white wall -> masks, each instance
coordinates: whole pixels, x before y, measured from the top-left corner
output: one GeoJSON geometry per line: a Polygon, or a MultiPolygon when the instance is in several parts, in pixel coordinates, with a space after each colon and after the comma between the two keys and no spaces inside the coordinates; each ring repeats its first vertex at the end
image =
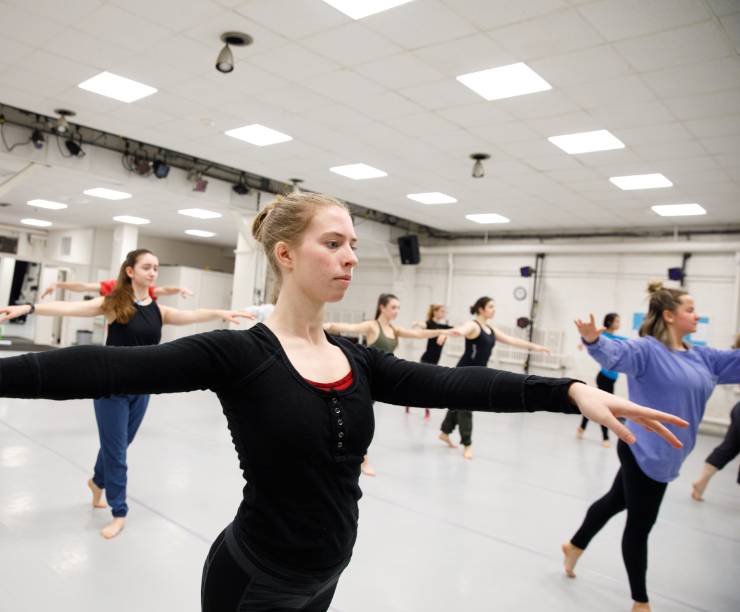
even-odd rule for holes
{"type": "Polygon", "coordinates": [[[206,244],[200,245],[189,242],[159,238],[140,234],[137,247],[150,249],[159,259],[161,265],[178,265],[209,269],[233,274],[234,264],[234,250],[206,244]]]}
{"type": "MultiPolygon", "coordinates": [[[[537,326],[560,329],[565,332],[565,351],[568,355],[566,375],[592,382],[599,368],[586,352],[577,350],[579,342],[573,319],[593,312],[599,320],[610,310],[620,313],[622,320],[622,335],[637,338],[637,331],[632,329],[633,314],[646,312],[646,287],[650,280],[665,279],[668,267],[680,266],[680,255],[635,255],[548,255],[545,259],[537,326]]],[[[520,277],[519,268],[526,265],[534,265],[534,255],[455,255],[454,260],[454,277],[448,308],[451,320],[456,323],[470,318],[468,308],[479,296],[488,295],[496,299],[497,309],[494,325],[514,325],[517,317],[529,315],[532,280],[520,277]],[[519,284],[528,290],[527,300],[521,302],[514,300],[513,291],[519,284]]],[[[708,345],[718,348],[730,348],[737,330],[732,329],[733,309],[737,308],[734,296],[736,264],[734,253],[696,254],[688,261],[686,287],[694,296],[700,315],[709,317],[708,345]]],[[[445,303],[447,292],[447,257],[442,255],[425,255],[417,273],[416,318],[422,317],[426,303],[433,301],[445,303]]],[[[726,418],[730,408],[739,399],[733,387],[719,386],[710,400],[707,411],[707,416],[726,418]]],[[[626,382],[623,375],[617,385],[617,393],[626,396],[626,382]]],[[[532,369],[531,373],[553,375],[553,371],[532,369]]],[[[678,286],[675,282],[664,280],[666,286],[678,286]]]]}

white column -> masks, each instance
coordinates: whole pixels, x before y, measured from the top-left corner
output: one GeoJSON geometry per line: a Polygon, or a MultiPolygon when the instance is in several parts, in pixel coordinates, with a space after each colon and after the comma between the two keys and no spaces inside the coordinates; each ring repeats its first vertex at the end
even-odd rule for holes
{"type": "Polygon", "coordinates": [[[128,224],[118,224],[114,230],[113,235],[111,254],[111,278],[117,278],[122,263],[129,252],[137,248],[138,240],[138,227],[128,224]]]}
{"type": "Polygon", "coordinates": [[[269,300],[263,295],[264,287],[264,278],[266,261],[261,246],[251,235],[251,226],[256,213],[240,215],[237,220],[239,230],[237,247],[234,252],[235,256],[232,295],[232,309],[241,310],[251,305],[263,303],[269,300]]]}

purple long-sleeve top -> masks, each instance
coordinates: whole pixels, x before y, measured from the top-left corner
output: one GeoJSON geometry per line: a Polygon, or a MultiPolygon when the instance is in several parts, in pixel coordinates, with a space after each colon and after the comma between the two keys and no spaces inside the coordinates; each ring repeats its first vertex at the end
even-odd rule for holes
{"type": "Polygon", "coordinates": [[[667,425],[683,443],[683,449],[673,449],[661,437],[632,422],[626,423],[637,439],[631,449],[638,464],[645,474],[658,482],[668,482],[677,478],[682,463],[694,447],[699,424],[703,417],[707,401],[717,384],[740,383],[740,350],[721,350],[700,346],[694,346],[685,351],[670,350],[662,342],[651,336],[621,341],[610,340],[602,335],[592,344],[586,344],[589,354],[604,368],[626,374],[628,378],[629,399],[636,403],[674,414],[689,422],[689,427],[685,429],[667,425]]]}

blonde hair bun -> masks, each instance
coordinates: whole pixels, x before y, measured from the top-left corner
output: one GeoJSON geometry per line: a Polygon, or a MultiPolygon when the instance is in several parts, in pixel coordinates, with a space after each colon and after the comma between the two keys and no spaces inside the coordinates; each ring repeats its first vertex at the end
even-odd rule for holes
{"type": "Polygon", "coordinates": [[[662,281],[651,281],[648,285],[647,292],[651,295],[656,293],[664,288],[663,283],[662,281]]]}

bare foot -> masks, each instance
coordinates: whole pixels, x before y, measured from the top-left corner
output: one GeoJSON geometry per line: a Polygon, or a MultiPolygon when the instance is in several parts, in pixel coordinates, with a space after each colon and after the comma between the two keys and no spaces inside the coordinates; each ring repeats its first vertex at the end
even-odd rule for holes
{"type": "Polygon", "coordinates": [[[576,577],[574,569],[579,558],[582,554],[583,550],[575,546],[572,543],[568,542],[563,544],[561,548],[564,555],[564,563],[563,563],[566,575],[571,578],[575,578],[576,577]]]}
{"type": "Polygon", "coordinates": [[[648,602],[634,602],[632,609],[632,612],[651,612],[651,610],[650,606],[648,602]]]}
{"type": "Polygon", "coordinates": [[[106,502],[102,500],[103,490],[98,487],[93,481],[92,479],[87,480],[87,484],[92,493],[92,504],[94,508],[106,508],[107,506],[106,502]]]}
{"type": "Polygon", "coordinates": [[[450,439],[448,434],[442,432],[438,435],[438,439],[445,443],[448,447],[453,448],[457,448],[457,445],[453,443],[450,439]]]}
{"type": "Polygon", "coordinates": [[[469,445],[464,447],[464,451],[463,456],[465,460],[472,460],[473,458],[473,452],[472,445],[469,445]]]}
{"type": "Polygon", "coordinates": [[[363,474],[369,477],[373,477],[376,476],[376,472],[369,462],[369,460],[366,455],[361,465],[361,470],[363,474]]]}
{"type": "Polygon", "coordinates": [[[111,539],[118,535],[123,529],[125,524],[125,517],[114,517],[112,521],[101,530],[101,535],[107,539],[111,539]]]}
{"type": "Polygon", "coordinates": [[[606,448],[610,448],[610,441],[608,440],[603,440],[602,443],[602,447],[606,448]]]}
{"type": "Polygon", "coordinates": [[[695,501],[704,502],[703,493],[707,485],[698,481],[692,484],[692,491],[691,496],[695,501]]]}
{"type": "Polygon", "coordinates": [[[585,430],[579,426],[576,431],[576,438],[578,439],[582,439],[585,432],[585,430]]]}

